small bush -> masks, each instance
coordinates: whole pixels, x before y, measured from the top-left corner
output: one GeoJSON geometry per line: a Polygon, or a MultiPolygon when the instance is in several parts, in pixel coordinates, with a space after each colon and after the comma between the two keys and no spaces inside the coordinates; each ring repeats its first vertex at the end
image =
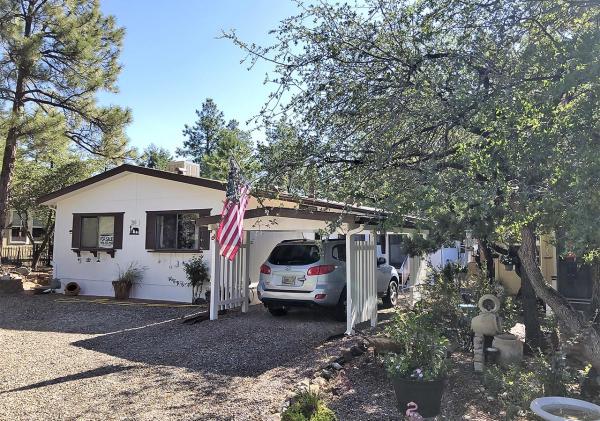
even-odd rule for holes
{"type": "Polygon", "coordinates": [[[559,353],[550,355],[539,354],[523,365],[515,365],[508,368],[502,368],[498,366],[487,366],[483,378],[485,387],[489,394],[496,397],[505,409],[507,420],[514,419],[515,415],[526,413],[532,400],[544,396],[555,396],[578,397],[576,392],[577,386],[580,381],[580,373],[567,365],[565,360],[559,353]]]}
{"type": "Polygon", "coordinates": [[[201,292],[205,283],[210,283],[210,274],[209,269],[203,258],[203,255],[199,255],[191,258],[190,260],[183,262],[183,267],[186,274],[187,282],[182,282],[170,277],[169,280],[178,286],[190,287],[192,288],[193,300],[197,298],[201,292]]]}
{"type": "Polygon", "coordinates": [[[428,314],[419,312],[414,311],[400,312],[396,313],[392,322],[386,329],[386,334],[397,344],[402,348],[402,352],[397,354],[389,353],[382,358],[387,371],[393,376],[398,376],[404,378],[414,378],[420,380],[435,380],[445,377],[448,362],[447,355],[448,339],[443,336],[442,332],[428,314]]]}
{"type": "Polygon", "coordinates": [[[119,266],[119,274],[116,282],[132,286],[140,282],[143,278],[144,273],[147,268],[143,266],[139,266],[137,262],[131,262],[125,271],[121,271],[119,266]]]}
{"type": "Polygon", "coordinates": [[[304,391],[306,392],[301,392],[294,398],[292,404],[283,412],[281,419],[283,421],[336,421],[337,418],[332,410],[326,407],[318,394],[311,391],[304,391]]]}

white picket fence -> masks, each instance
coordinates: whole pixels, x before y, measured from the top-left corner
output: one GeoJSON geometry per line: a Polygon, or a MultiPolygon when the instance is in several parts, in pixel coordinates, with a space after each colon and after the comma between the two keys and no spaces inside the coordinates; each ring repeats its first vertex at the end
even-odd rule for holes
{"type": "Polygon", "coordinates": [[[224,258],[219,254],[220,248],[218,242],[214,239],[211,240],[212,255],[211,268],[211,291],[210,316],[211,320],[217,319],[219,309],[220,310],[236,308],[241,306],[244,313],[248,310],[249,282],[249,236],[247,233],[244,243],[240,248],[234,260],[230,261],[224,258]]]}
{"type": "Polygon", "coordinates": [[[354,326],[359,323],[371,320],[371,326],[375,326],[377,322],[377,259],[375,237],[374,235],[368,235],[364,241],[354,241],[353,235],[349,235],[346,242],[347,312],[347,334],[352,334],[354,326]]]}

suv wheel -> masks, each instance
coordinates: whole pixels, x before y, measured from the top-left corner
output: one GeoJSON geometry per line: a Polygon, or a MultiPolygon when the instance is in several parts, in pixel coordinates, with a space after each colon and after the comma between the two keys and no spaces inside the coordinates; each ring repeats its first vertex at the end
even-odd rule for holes
{"type": "Polygon", "coordinates": [[[288,313],[288,309],[284,307],[268,307],[268,310],[271,314],[272,315],[276,317],[284,316],[288,313]]]}
{"type": "Polygon", "coordinates": [[[382,300],[385,307],[388,308],[395,307],[398,303],[398,283],[394,277],[390,282],[388,288],[387,293],[382,300]]]}

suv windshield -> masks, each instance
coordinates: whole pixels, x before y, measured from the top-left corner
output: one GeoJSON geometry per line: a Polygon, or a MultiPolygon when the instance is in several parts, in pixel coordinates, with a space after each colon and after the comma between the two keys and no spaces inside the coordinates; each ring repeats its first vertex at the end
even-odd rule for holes
{"type": "Polygon", "coordinates": [[[275,247],[268,259],[268,262],[277,265],[305,265],[317,262],[320,258],[319,248],[313,244],[282,244],[275,247]]]}

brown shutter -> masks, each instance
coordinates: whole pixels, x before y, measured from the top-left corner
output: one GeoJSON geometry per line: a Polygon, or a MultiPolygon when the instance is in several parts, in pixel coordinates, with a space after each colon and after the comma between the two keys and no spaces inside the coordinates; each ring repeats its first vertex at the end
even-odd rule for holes
{"type": "Polygon", "coordinates": [[[81,226],[81,215],[79,214],[73,214],[73,220],[71,234],[72,232],[72,249],[76,249],[80,248],[81,226]]]}
{"type": "Polygon", "coordinates": [[[156,249],[156,213],[152,212],[147,212],[146,215],[145,248],[151,250],[156,249]]]}
{"type": "Polygon", "coordinates": [[[206,226],[201,226],[199,229],[199,249],[202,250],[209,250],[210,248],[210,232],[206,226]]]}
{"type": "Polygon", "coordinates": [[[124,214],[120,212],[119,214],[115,214],[114,219],[114,228],[113,249],[122,249],[123,239],[123,224],[124,214]]]}

